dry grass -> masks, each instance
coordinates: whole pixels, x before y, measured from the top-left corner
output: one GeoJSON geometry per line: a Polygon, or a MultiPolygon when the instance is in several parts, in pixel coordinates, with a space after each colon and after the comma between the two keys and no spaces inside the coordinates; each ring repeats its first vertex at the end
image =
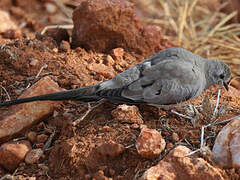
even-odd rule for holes
{"type": "Polygon", "coordinates": [[[231,67],[234,76],[240,76],[240,23],[232,24],[228,22],[237,15],[236,10],[229,14],[222,13],[221,9],[227,5],[227,1],[219,6],[215,11],[211,10],[206,6],[202,5],[199,0],[174,0],[170,1],[160,0],[147,0],[145,1],[141,1],[148,10],[147,11],[151,10],[153,18],[144,18],[144,23],[154,25],[158,25],[161,29],[164,38],[169,39],[177,45],[185,48],[204,57],[214,59],[220,59],[226,61],[231,67]]]}

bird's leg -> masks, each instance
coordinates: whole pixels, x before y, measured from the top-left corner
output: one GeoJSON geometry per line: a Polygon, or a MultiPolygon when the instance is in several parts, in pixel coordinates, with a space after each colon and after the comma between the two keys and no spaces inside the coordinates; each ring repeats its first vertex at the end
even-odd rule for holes
{"type": "Polygon", "coordinates": [[[187,107],[188,109],[186,110],[188,115],[185,115],[178,112],[174,110],[171,110],[171,112],[183,118],[185,118],[191,120],[191,124],[192,122],[193,126],[196,126],[197,119],[198,121],[200,118],[200,114],[196,107],[193,105],[188,105],[187,107]]]}
{"type": "Polygon", "coordinates": [[[172,113],[184,118],[189,119],[192,121],[194,119],[192,117],[185,115],[175,111],[176,110],[171,110],[172,113]]]}
{"type": "Polygon", "coordinates": [[[220,90],[219,88],[217,98],[216,106],[213,113],[213,118],[217,116],[218,112],[219,101],[221,92],[221,88],[220,90]]]}

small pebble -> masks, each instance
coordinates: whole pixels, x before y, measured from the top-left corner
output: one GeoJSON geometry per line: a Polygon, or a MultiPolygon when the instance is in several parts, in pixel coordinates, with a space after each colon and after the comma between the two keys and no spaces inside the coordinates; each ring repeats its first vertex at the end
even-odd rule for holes
{"type": "Polygon", "coordinates": [[[71,48],[69,42],[62,40],[59,47],[59,51],[62,52],[69,52],[71,48]]]}
{"type": "Polygon", "coordinates": [[[37,65],[39,61],[37,59],[33,58],[29,58],[30,63],[28,63],[32,66],[36,66],[37,65]]]}
{"type": "Polygon", "coordinates": [[[42,149],[34,149],[32,150],[28,153],[27,154],[25,158],[25,162],[28,164],[33,164],[38,162],[41,157],[42,157],[43,153],[42,149]]]}
{"type": "Polygon", "coordinates": [[[172,149],[174,146],[172,143],[167,143],[166,148],[168,150],[172,149]]]}
{"type": "Polygon", "coordinates": [[[37,133],[32,131],[30,131],[29,133],[28,131],[27,137],[30,142],[35,143],[37,138],[37,133]]]}
{"type": "Polygon", "coordinates": [[[112,129],[108,126],[104,126],[102,129],[104,130],[102,131],[108,132],[112,129]]]}
{"type": "Polygon", "coordinates": [[[44,134],[41,134],[37,136],[37,143],[43,143],[47,141],[48,137],[48,136],[44,134]]]}
{"type": "Polygon", "coordinates": [[[57,10],[57,8],[54,4],[50,3],[46,2],[48,3],[45,3],[45,7],[47,11],[47,12],[52,14],[56,12],[57,10]]]}
{"type": "Polygon", "coordinates": [[[174,142],[175,142],[179,141],[179,137],[177,133],[174,132],[172,135],[172,138],[174,142]]]}
{"type": "Polygon", "coordinates": [[[139,127],[139,125],[135,123],[131,125],[131,128],[134,129],[138,129],[139,127]]]}

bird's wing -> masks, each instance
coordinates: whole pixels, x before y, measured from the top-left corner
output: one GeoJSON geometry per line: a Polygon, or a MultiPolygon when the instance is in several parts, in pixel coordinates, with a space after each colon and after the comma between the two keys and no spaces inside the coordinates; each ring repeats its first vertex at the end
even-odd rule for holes
{"type": "Polygon", "coordinates": [[[202,91],[202,83],[205,77],[202,74],[199,68],[193,64],[185,61],[168,59],[170,60],[162,61],[145,69],[140,73],[141,77],[131,83],[121,91],[121,95],[123,98],[130,99],[135,102],[143,102],[153,104],[173,104],[187,100],[199,94],[199,91],[202,91]]]}

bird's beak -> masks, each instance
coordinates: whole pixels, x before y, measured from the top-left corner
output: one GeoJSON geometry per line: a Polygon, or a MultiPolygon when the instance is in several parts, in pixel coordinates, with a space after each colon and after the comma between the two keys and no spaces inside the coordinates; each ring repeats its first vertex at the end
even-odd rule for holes
{"type": "Polygon", "coordinates": [[[229,90],[228,83],[224,82],[223,83],[223,84],[226,90],[228,91],[229,90]]]}

